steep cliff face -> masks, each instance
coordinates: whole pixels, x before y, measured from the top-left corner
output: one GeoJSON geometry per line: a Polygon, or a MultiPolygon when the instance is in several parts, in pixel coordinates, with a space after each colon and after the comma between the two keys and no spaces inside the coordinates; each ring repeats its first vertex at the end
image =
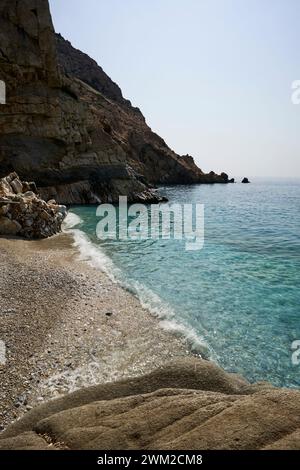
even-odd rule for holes
{"type": "Polygon", "coordinates": [[[174,153],[161,138],[151,131],[140,111],[123,98],[121,90],[91,58],[74,48],[59,35],[55,36],[47,0],[0,0],[0,79],[5,81],[7,89],[7,104],[0,107],[0,177],[16,170],[22,179],[36,180],[42,196],[46,199],[54,198],[61,203],[92,203],[100,201],[116,201],[119,195],[127,195],[129,200],[158,201],[160,196],[150,186],[162,183],[170,184],[205,182],[228,182],[227,175],[204,174],[189,156],[181,157],[174,153]]]}
{"type": "Polygon", "coordinates": [[[119,86],[114,82],[111,79],[95,61],[86,54],[72,47],[71,43],[63,38],[61,34],[56,34],[56,43],[57,57],[61,70],[64,74],[73,76],[78,78],[89,85],[96,90],[103,94],[107,98],[134,111],[138,112],[142,118],[141,111],[137,108],[133,108],[130,101],[125,99],[119,86]]]}

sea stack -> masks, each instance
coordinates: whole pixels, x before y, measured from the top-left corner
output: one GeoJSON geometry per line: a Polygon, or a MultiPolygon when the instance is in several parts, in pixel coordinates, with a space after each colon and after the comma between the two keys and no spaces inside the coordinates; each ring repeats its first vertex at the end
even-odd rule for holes
{"type": "Polygon", "coordinates": [[[246,177],[244,177],[242,181],[243,184],[246,184],[250,183],[249,179],[246,177]]]}

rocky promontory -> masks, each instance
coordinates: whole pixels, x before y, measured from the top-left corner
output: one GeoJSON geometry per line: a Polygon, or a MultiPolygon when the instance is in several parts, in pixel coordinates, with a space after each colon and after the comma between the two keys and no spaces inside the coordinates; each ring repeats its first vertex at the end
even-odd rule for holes
{"type": "Polygon", "coordinates": [[[47,203],[38,196],[36,186],[34,182],[25,182],[21,181],[16,173],[12,173],[6,177],[0,179],[0,235],[18,235],[30,239],[47,238],[61,231],[61,225],[66,215],[67,211],[65,206],[58,205],[55,200],[51,200],[47,203]]]}
{"type": "Polygon", "coordinates": [[[142,201],[157,202],[161,199],[152,186],[160,184],[225,183],[230,181],[225,173],[218,175],[213,172],[205,174],[197,167],[191,155],[181,156],[172,151],[162,139],[150,129],[139,109],[132,106],[130,102],[123,98],[121,90],[90,57],[76,49],[59,35],[55,35],[47,0],[0,0],[0,79],[5,82],[7,91],[6,104],[0,106],[0,178],[15,170],[25,180],[34,179],[44,200],[54,199],[63,204],[78,204],[117,201],[119,195],[126,195],[130,201],[142,201]]]}

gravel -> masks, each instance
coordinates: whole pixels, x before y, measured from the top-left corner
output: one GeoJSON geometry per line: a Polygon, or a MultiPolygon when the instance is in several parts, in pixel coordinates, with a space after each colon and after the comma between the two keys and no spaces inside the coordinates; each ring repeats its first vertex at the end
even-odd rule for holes
{"type": "Polygon", "coordinates": [[[67,234],[60,234],[47,240],[33,241],[0,238],[0,265],[1,269],[0,284],[0,341],[4,342],[6,349],[6,363],[0,366],[0,431],[36,405],[86,386],[113,381],[130,376],[141,375],[175,357],[188,355],[187,347],[182,341],[161,328],[158,320],[142,307],[137,298],[114,283],[102,272],[91,267],[84,261],[79,259],[79,254],[72,245],[72,237],[67,234]]]}

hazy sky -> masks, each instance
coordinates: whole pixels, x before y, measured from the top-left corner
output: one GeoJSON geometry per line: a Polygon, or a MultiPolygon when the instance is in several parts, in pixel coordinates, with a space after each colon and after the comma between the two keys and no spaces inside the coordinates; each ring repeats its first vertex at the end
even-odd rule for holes
{"type": "Polygon", "coordinates": [[[164,138],[170,147],[180,154],[190,153],[203,170],[225,171],[234,176],[300,176],[300,105],[293,105],[291,101],[291,83],[300,78],[300,0],[49,0],[55,28],[76,47],[87,53],[97,61],[111,78],[121,86],[124,96],[141,109],[150,127],[164,138]]]}

